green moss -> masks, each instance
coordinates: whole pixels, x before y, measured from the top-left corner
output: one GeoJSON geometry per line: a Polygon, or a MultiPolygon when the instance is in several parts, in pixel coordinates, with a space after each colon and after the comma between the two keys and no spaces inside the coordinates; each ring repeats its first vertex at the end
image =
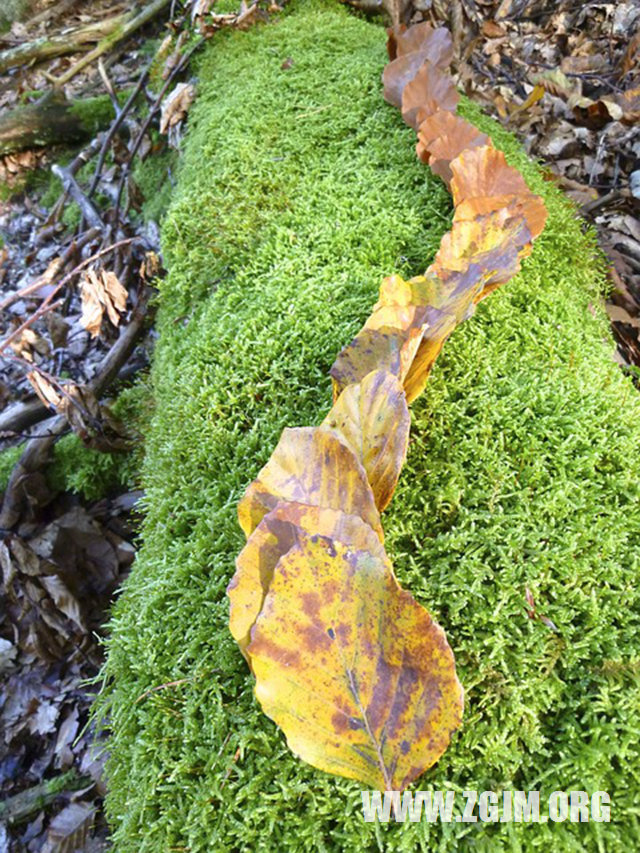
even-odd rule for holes
{"type": "Polygon", "coordinates": [[[112,412],[123,424],[132,441],[131,451],[107,453],[86,447],[74,433],[63,436],[55,445],[52,461],[47,471],[47,476],[52,487],[61,491],[70,491],[81,495],[86,500],[95,500],[123,489],[139,487],[144,443],[143,439],[148,427],[153,407],[150,388],[146,380],[141,378],[132,386],[122,391],[111,406],[112,412]]]}
{"type": "Polygon", "coordinates": [[[168,209],[172,195],[175,171],[178,161],[178,152],[173,149],[166,147],[157,153],[153,153],[143,161],[138,160],[134,168],[133,177],[141,192],[143,197],[142,215],[144,220],[160,221],[168,209]]]}
{"type": "Polygon", "coordinates": [[[0,493],[4,492],[6,488],[12,472],[22,452],[22,448],[17,446],[3,450],[0,454],[0,493]]]}
{"type": "MultiPolygon", "coordinates": [[[[70,107],[69,112],[78,118],[88,133],[95,134],[108,125],[114,119],[114,109],[110,96],[105,94],[89,98],[75,100],[70,107]]],[[[124,104],[130,95],[131,89],[117,92],[118,103],[124,104]]]]}
{"type": "Polygon", "coordinates": [[[330,405],[329,366],[370,313],[383,274],[424,271],[450,221],[450,202],[444,188],[415,160],[413,134],[381,99],[379,76],[385,61],[384,32],[334,5],[305,2],[279,23],[214,38],[203,56],[178,190],[164,225],[164,247],[170,275],[162,285],[158,343],[153,374],[157,411],[150,430],[143,476],[148,510],[142,552],[112,615],[105,685],[97,710],[111,722],[108,808],[116,851],[241,851],[622,850],[638,846],[639,677],[638,672],[640,513],[635,462],[640,452],[640,407],[635,389],[612,361],[613,345],[599,300],[605,277],[592,234],[584,235],[573,209],[526,158],[514,139],[467,104],[463,106],[548,202],[550,221],[519,277],[490,297],[451,338],[422,397],[414,404],[410,455],[384,522],[389,550],[401,582],[430,610],[448,633],[467,698],[464,725],[441,760],[419,780],[419,789],[608,790],[613,800],[610,824],[364,824],[358,784],[323,774],[292,757],[281,733],[258,709],[248,669],[228,632],[225,590],[244,540],[235,518],[236,502],[272,452],[283,426],[318,424],[330,405]],[[525,615],[525,587],[532,589],[539,610],[559,627],[557,634],[525,615]]]}

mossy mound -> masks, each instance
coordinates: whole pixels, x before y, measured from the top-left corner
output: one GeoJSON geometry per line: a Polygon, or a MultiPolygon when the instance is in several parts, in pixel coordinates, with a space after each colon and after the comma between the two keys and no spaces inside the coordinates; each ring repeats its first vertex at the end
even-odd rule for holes
{"type": "Polygon", "coordinates": [[[446,345],[423,396],[414,404],[410,455],[384,523],[389,551],[401,583],[429,609],[447,632],[468,697],[464,725],[441,760],[419,780],[418,789],[605,790],[613,798],[611,824],[364,824],[359,785],[315,771],[289,754],[282,735],[258,709],[249,672],[228,632],[225,590],[244,540],[234,514],[243,490],[270,456],[283,427],[318,424],[330,405],[329,366],[369,314],[383,275],[424,271],[451,219],[446,189],[414,157],[413,134],[381,99],[380,73],[385,61],[384,32],[332,3],[304,2],[276,24],[214,38],[203,57],[178,190],[163,229],[169,276],[162,286],[154,377],[157,410],[147,443],[145,545],[112,617],[105,686],[97,710],[111,722],[108,807],[116,851],[272,851],[621,850],[638,843],[638,746],[640,593],[637,584],[640,520],[635,462],[640,452],[640,407],[636,392],[611,359],[613,346],[599,300],[604,277],[590,235],[513,139],[467,104],[463,112],[489,133],[547,202],[551,219],[520,276],[488,299],[446,345]],[[559,632],[526,617],[525,587],[559,632]]]}

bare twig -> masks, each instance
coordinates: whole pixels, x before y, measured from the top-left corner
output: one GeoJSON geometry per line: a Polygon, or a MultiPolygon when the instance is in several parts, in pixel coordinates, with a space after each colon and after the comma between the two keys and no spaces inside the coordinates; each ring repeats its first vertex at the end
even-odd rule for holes
{"type": "Polygon", "coordinates": [[[126,102],[112,123],[101,144],[100,152],[91,184],[87,192],[88,198],[91,198],[98,185],[108,150],[111,143],[122,123],[128,114],[145,83],[149,74],[151,63],[148,64],[126,102]]]}
{"type": "Polygon", "coordinates": [[[83,217],[91,227],[98,228],[104,228],[104,224],[97,209],[90,200],[84,193],[74,177],[68,170],[56,164],[51,167],[52,173],[60,179],[66,192],[70,195],[79,207],[83,217]]]}
{"type": "Polygon", "coordinates": [[[120,208],[123,190],[129,175],[131,164],[154,117],[160,108],[166,93],[176,78],[186,67],[191,57],[204,41],[202,36],[183,56],[177,64],[163,85],[158,95],[150,108],[147,116],[131,148],[126,161],[123,165],[115,206],[114,227],[116,233],[120,217],[120,208]]]}

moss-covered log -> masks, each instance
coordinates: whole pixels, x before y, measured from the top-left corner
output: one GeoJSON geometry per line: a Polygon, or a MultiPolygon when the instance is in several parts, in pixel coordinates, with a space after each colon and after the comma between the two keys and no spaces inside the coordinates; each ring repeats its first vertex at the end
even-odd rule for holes
{"type": "Polygon", "coordinates": [[[157,408],[147,442],[144,546],[111,620],[105,688],[98,708],[111,724],[108,807],[117,853],[161,851],[377,851],[625,850],[637,848],[640,587],[636,581],[640,560],[640,403],[634,387],[615,364],[607,319],[600,306],[605,270],[573,209],[524,154],[514,139],[465,101],[461,111],[493,139],[549,207],[550,221],[519,276],[485,301],[448,342],[422,397],[414,405],[409,457],[385,520],[386,544],[401,583],[425,605],[447,632],[466,693],[465,722],[444,756],[418,783],[420,790],[542,790],[541,807],[554,789],[606,790],[614,803],[610,823],[413,823],[365,824],[359,785],[316,771],[295,758],[253,697],[253,680],[228,631],[225,590],[244,539],[236,520],[237,501],[271,453],[284,426],[320,423],[331,403],[330,364],[368,317],[384,274],[416,275],[426,268],[450,222],[450,200],[443,186],[415,159],[414,134],[382,100],[380,76],[385,60],[385,31],[330,3],[306,1],[276,24],[213,38],[198,68],[199,98],[194,104],[177,191],[162,232],[169,278],[161,284],[158,341],[153,372],[157,408]],[[525,588],[532,590],[538,612],[556,624],[558,631],[527,616],[525,588]]]}
{"type": "Polygon", "coordinates": [[[33,61],[39,61],[77,52],[91,44],[95,43],[119,30],[127,19],[127,15],[120,15],[66,32],[62,35],[44,36],[7,49],[0,52],[0,73],[10,68],[28,64],[33,61]]]}
{"type": "Polygon", "coordinates": [[[113,109],[109,97],[105,95],[81,100],[70,101],[52,96],[48,96],[36,103],[17,108],[0,115],[0,156],[20,150],[59,143],[73,143],[92,136],[110,122],[113,118],[113,109]]]}

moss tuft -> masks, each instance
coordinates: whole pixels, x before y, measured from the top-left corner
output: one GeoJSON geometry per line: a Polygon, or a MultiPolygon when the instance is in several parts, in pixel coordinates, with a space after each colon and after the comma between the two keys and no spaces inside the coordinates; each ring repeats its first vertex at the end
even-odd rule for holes
{"type": "Polygon", "coordinates": [[[237,500],[269,456],[283,427],[319,423],[330,404],[329,366],[369,314],[383,274],[424,271],[450,223],[450,201],[444,187],[414,158],[412,133],[381,99],[379,76],[385,61],[383,29],[356,19],[334,4],[307,1],[277,24],[214,38],[204,55],[177,192],[164,225],[164,247],[170,275],[162,285],[158,343],[153,374],[157,411],[149,433],[144,474],[148,509],[142,552],[112,616],[104,689],[96,711],[111,723],[108,806],[116,851],[358,851],[635,849],[638,838],[638,633],[640,629],[638,480],[632,463],[640,453],[640,407],[635,390],[612,361],[613,345],[599,300],[605,278],[592,233],[584,234],[572,208],[541,176],[514,139],[466,103],[462,110],[490,135],[548,203],[550,223],[519,277],[485,301],[446,346],[424,395],[414,404],[410,455],[384,523],[399,581],[427,606],[448,633],[468,699],[464,723],[444,757],[418,781],[419,789],[608,790],[613,800],[611,824],[364,824],[358,784],[317,772],[289,754],[282,735],[257,707],[250,674],[228,632],[225,590],[244,539],[235,519],[237,500]],[[526,585],[559,633],[527,618],[523,604],[526,585]]]}

